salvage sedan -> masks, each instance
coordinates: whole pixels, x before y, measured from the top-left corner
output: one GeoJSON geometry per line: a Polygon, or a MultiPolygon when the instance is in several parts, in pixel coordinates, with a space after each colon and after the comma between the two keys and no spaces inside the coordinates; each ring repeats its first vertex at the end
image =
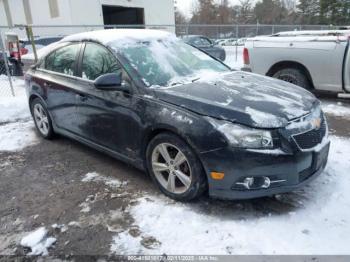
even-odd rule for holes
{"type": "Polygon", "coordinates": [[[327,123],[318,100],[309,92],[291,84],[258,75],[232,70],[226,65],[177,39],[174,35],[161,31],[133,29],[129,30],[118,29],[97,31],[69,36],[47,49],[35,66],[28,71],[25,77],[30,108],[37,130],[44,138],[51,139],[57,133],[79,141],[148,172],[163,193],[174,199],[184,201],[193,199],[208,191],[210,196],[228,199],[254,198],[286,192],[302,187],[322,172],[327,162],[329,147],[327,123]]]}

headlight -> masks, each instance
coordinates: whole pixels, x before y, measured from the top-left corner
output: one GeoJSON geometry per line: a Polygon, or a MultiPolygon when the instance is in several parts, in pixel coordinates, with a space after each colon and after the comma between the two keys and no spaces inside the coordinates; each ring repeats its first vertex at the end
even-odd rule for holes
{"type": "Polygon", "coordinates": [[[270,131],[255,129],[232,123],[225,121],[217,120],[209,117],[207,118],[214,127],[223,134],[231,145],[235,147],[255,149],[268,148],[273,148],[273,139],[270,131]]]}

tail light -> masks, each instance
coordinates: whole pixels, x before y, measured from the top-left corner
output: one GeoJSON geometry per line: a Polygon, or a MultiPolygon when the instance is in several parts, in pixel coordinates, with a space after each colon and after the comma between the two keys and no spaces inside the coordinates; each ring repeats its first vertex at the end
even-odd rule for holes
{"type": "Polygon", "coordinates": [[[247,48],[244,48],[243,53],[243,60],[245,65],[249,65],[250,63],[249,52],[247,48]]]}
{"type": "Polygon", "coordinates": [[[23,47],[23,48],[20,49],[21,56],[22,55],[24,55],[28,54],[28,49],[23,47]]]}

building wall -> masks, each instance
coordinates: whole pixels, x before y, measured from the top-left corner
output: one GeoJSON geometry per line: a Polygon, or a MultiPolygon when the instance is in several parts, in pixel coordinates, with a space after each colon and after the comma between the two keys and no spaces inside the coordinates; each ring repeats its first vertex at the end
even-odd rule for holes
{"type": "MultiPolygon", "coordinates": [[[[34,25],[103,25],[102,5],[110,5],[130,7],[137,7],[144,8],[145,22],[146,25],[175,25],[174,8],[174,0],[57,0],[59,16],[51,18],[49,4],[49,0],[29,0],[32,18],[34,25]]],[[[34,35],[44,35],[48,36],[59,35],[66,35],[72,33],[94,29],[82,26],[81,28],[34,28],[34,35]]],[[[23,4],[23,0],[7,0],[9,4],[13,24],[27,24],[23,4]]],[[[6,26],[8,25],[4,8],[4,0],[0,0],[0,26],[6,26]]],[[[160,26],[154,28],[167,30],[174,32],[174,27],[168,27],[160,26]]],[[[20,33],[24,37],[23,29],[20,33]]],[[[14,31],[18,31],[16,28],[14,31]]]]}

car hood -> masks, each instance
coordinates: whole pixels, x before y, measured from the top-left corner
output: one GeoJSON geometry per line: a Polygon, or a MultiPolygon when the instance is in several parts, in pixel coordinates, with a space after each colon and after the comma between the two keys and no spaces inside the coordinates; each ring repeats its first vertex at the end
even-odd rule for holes
{"type": "Polygon", "coordinates": [[[319,104],[319,101],[309,92],[297,86],[275,79],[245,72],[237,71],[223,74],[217,74],[202,78],[196,82],[167,88],[155,88],[154,91],[157,98],[164,101],[184,108],[199,114],[242,124],[253,127],[262,128],[278,128],[286,126],[288,122],[307,114],[315,107],[319,104]]]}

